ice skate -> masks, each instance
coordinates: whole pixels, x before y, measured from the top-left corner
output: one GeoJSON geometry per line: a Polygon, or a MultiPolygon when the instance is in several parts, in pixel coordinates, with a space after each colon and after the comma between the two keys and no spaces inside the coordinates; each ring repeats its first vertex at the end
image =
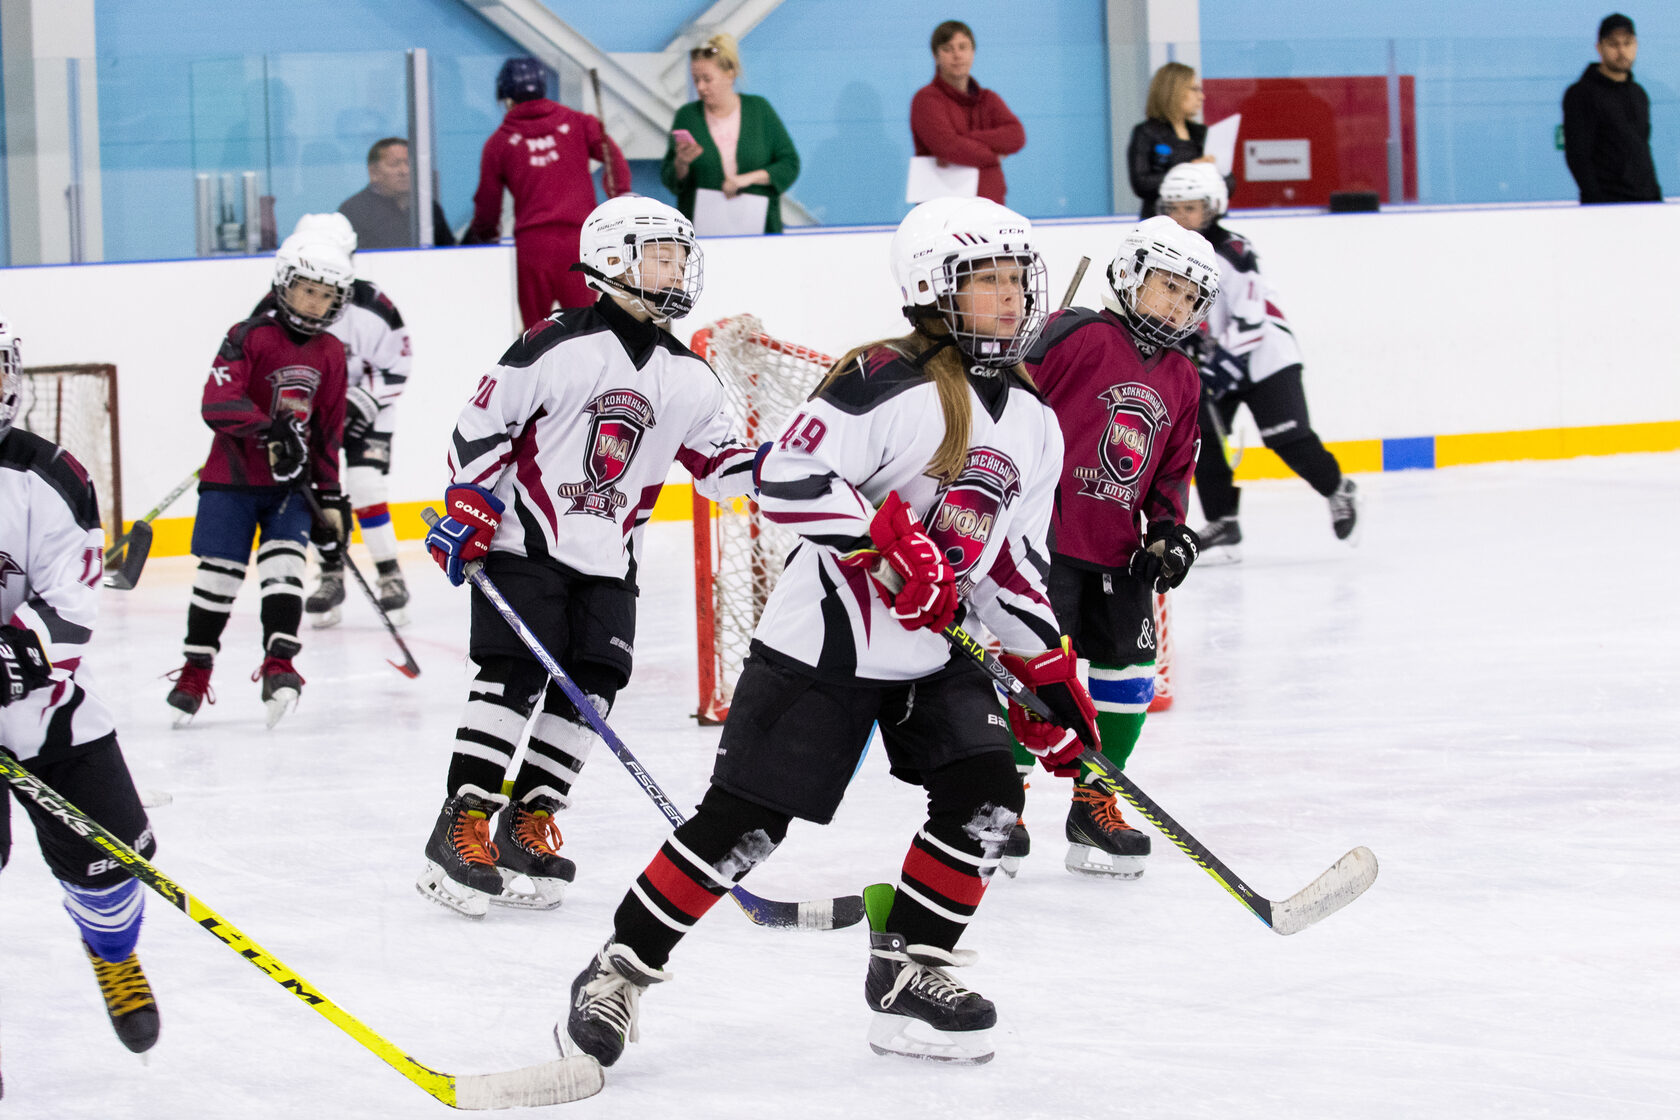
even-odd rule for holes
{"type": "Polygon", "coordinates": [[[1327,500],[1329,504],[1333,530],[1337,538],[1350,546],[1357,545],[1359,538],[1359,502],[1357,488],[1353,480],[1344,476],[1336,491],[1331,494],[1327,500]]]}
{"type": "Polygon", "coordinates": [[[1238,520],[1234,515],[1211,521],[1197,531],[1201,546],[1197,561],[1200,566],[1240,563],[1242,536],[1238,520]]]}
{"type": "Polygon", "coordinates": [[[1151,851],[1151,838],[1126,822],[1120,812],[1115,795],[1090,787],[1076,785],[1066,825],[1066,837],[1069,842],[1069,849],[1064,862],[1068,870],[1074,873],[1135,880],[1144,872],[1144,861],[1151,851]]]}
{"type": "Polygon", "coordinates": [[[266,719],[268,728],[272,729],[298,703],[304,681],[293,665],[289,657],[280,657],[270,654],[252,676],[253,681],[261,681],[261,695],[267,711],[266,719]]]}
{"type": "Polygon", "coordinates": [[[866,999],[874,1012],[868,1034],[869,1047],[877,1054],[962,1064],[982,1064],[995,1056],[990,1032],[997,1019],[992,1002],[952,980],[947,969],[972,963],[976,954],[924,945],[908,946],[897,933],[870,931],[870,957],[865,986],[866,999]]]}
{"type": "Polygon", "coordinates": [[[670,979],[669,972],[647,966],[630,947],[609,941],[573,981],[567,1019],[554,1027],[555,1038],[562,1055],[586,1054],[595,1058],[603,1067],[615,1064],[627,1043],[637,1041],[638,998],[651,984],[670,979]]]}
{"type": "Polygon", "coordinates": [[[377,579],[379,604],[390,619],[393,625],[402,626],[410,622],[406,608],[410,598],[406,583],[395,562],[391,561],[387,571],[385,563],[380,565],[377,579]]]}
{"type": "Polygon", "coordinates": [[[1030,837],[1023,821],[1017,820],[1004,844],[1000,857],[999,868],[1006,876],[1012,879],[1017,876],[1022,861],[1030,852],[1030,837]]]}
{"type": "Polygon", "coordinates": [[[154,1046],[159,1035],[160,1019],[155,997],[135,953],[120,962],[109,962],[98,956],[84,941],[83,948],[94,970],[113,1028],[121,1041],[131,1052],[144,1053],[154,1046]]]}
{"type": "Polygon", "coordinates": [[[179,728],[189,723],[205,702],[215,704],[215,697],[208,686],[214,662],[210,657],[201,655],[188,655],[184,666],[167,675],[174,685],[165,701],[180,714],[175,717],[174,726],[179,728]]]}
{"type": "Polygon", "coordinates": [[[489,836],[489,818],[497,809],[498,801],[468,788],[445,801],[426,848],[427,866],[416,883],[417,891],[428,899],[469,918],[482,919],[487,912],[490,898],[502,891],[502,880],[496,866],[497,851],[489,836]]]}
{"type": "Polygon", "coordinates": [[[344,578],[342,568],[328,570],[323,568],[317,590],[305,601],[305,611],[313,628],[322,629],[338,625],[342,616],[342,605],[345,599],[344,578]]]}
{"type": "Polygon", "coordinates": [[[553,818],[560,804],[551,797],[537,796],[510,805],[500,813],[495,834],[496,865],[501,878],[501,892],[490,897],[491,902],[508,907],[547,910],[559,907],[566,889],[575,878],[575,862],[558,854],[564,840],[553,818]]]}

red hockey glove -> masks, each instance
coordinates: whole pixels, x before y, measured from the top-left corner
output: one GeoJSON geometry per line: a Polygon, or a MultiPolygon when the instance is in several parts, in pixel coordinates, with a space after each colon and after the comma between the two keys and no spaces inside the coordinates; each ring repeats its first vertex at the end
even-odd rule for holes
{"type": "Polygon", "coordinates": [[[1079,770],[1077,760],[1086,747],[1100,750],[1094,703],[1077,676],[1077,658],[1065,636],[1061,645],[1028,660],[1006,651],[1000,658],[1007,669],[1051,708],[1058,720],[1048,723],[1011,700],[1009,708],[1010,727],[1023,746],[1038,758],[1050,773],[1063,777],[1075,776],[1079,770]]]}
{"type": "Polygon", "coordinates": [[[958,600],[954,585],[954,573],[936,544],[928,537],[911,509],[896,493],[891,492],[870,522],[870,537],[882,558],[904,582],[894,590],[878,579],[876,586],[892,615],[909,631],[924,627],[939,633],[955,618],[958,600]]]}
{"type": "Polygon", "coordinates": [[[486,555],[500,522],[503,505],[494,495],[480,487],[468,484],[448,487],[445,498],[446,516],[432,527],[425,540],[429,552],[455,586],[465,581],[465,565],[486,555]]]}

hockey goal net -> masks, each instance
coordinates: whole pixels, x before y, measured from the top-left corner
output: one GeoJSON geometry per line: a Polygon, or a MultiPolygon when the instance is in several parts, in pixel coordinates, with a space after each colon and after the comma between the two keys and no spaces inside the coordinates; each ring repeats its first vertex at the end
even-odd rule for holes
{"type": "MultiPolygon", "coordinates": [[[[798,542],[795,532],[762,519],[757,503],[744,499],[720,506],[695,493],[693,523],[698,649],[698,718],[701,723],[723,722],[759,617],[789,553],[798,542]]],[[[755,444],[774,437],[833,364],[831,356],[767,334],[758,318],[744,314],[706,326],[694,334],[689,348],[709,361],[722,381],[745,441],[755,444]]],[[[1164,594],[1153,597],[1158,649],[1155,695],[1150,711],[1162,711],[1172,705],[1170,611],[1164,594]]]]}
{"type": "Polygon", "coordinates": [[[29,366],[22,369],[22,388],[16,425],[63,446],[84,466],[95,486],[101,518],[108,542],[122,532],[123,517],[120,459],[120,439],[116,365],[91,363],[48,366],[29,366]]]}

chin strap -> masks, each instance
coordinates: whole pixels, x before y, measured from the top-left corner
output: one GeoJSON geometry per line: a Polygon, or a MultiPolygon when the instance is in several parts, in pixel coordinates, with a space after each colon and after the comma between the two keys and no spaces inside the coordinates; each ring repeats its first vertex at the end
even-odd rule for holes
{"type": "Polygon", "coordinates": [[[607,276],[588,264],[578,262],[570,266],[570,271],[577,271],[611,288],[624,298],[637,304],[649,315],[652,322],[662,327],[670,323],[673,318],[672,314],[663,310],[653,303],[651,295],[642,289],[627,285],[614,278],[607,276]]]}

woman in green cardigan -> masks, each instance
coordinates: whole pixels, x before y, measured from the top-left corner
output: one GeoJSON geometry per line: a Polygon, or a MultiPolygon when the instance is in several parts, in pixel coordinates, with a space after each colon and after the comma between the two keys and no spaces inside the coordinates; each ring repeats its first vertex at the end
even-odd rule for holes
{"type": "Polygon", "coordinates": [[[767,99],[735,92],[734,85],[742,72],[735,38],[720,32],[690,52],[692,80],[700,99],[683,106],[674,118],[670,143],[662,165],[662,182],[676,195],[679,211],[693,220],[696,189],[720,190],[730,199],[743,192],[768,196],[765,233],[781,233],[780,196],[796,179],[800,168],[799,157],[785,128],[767,99]]]}

